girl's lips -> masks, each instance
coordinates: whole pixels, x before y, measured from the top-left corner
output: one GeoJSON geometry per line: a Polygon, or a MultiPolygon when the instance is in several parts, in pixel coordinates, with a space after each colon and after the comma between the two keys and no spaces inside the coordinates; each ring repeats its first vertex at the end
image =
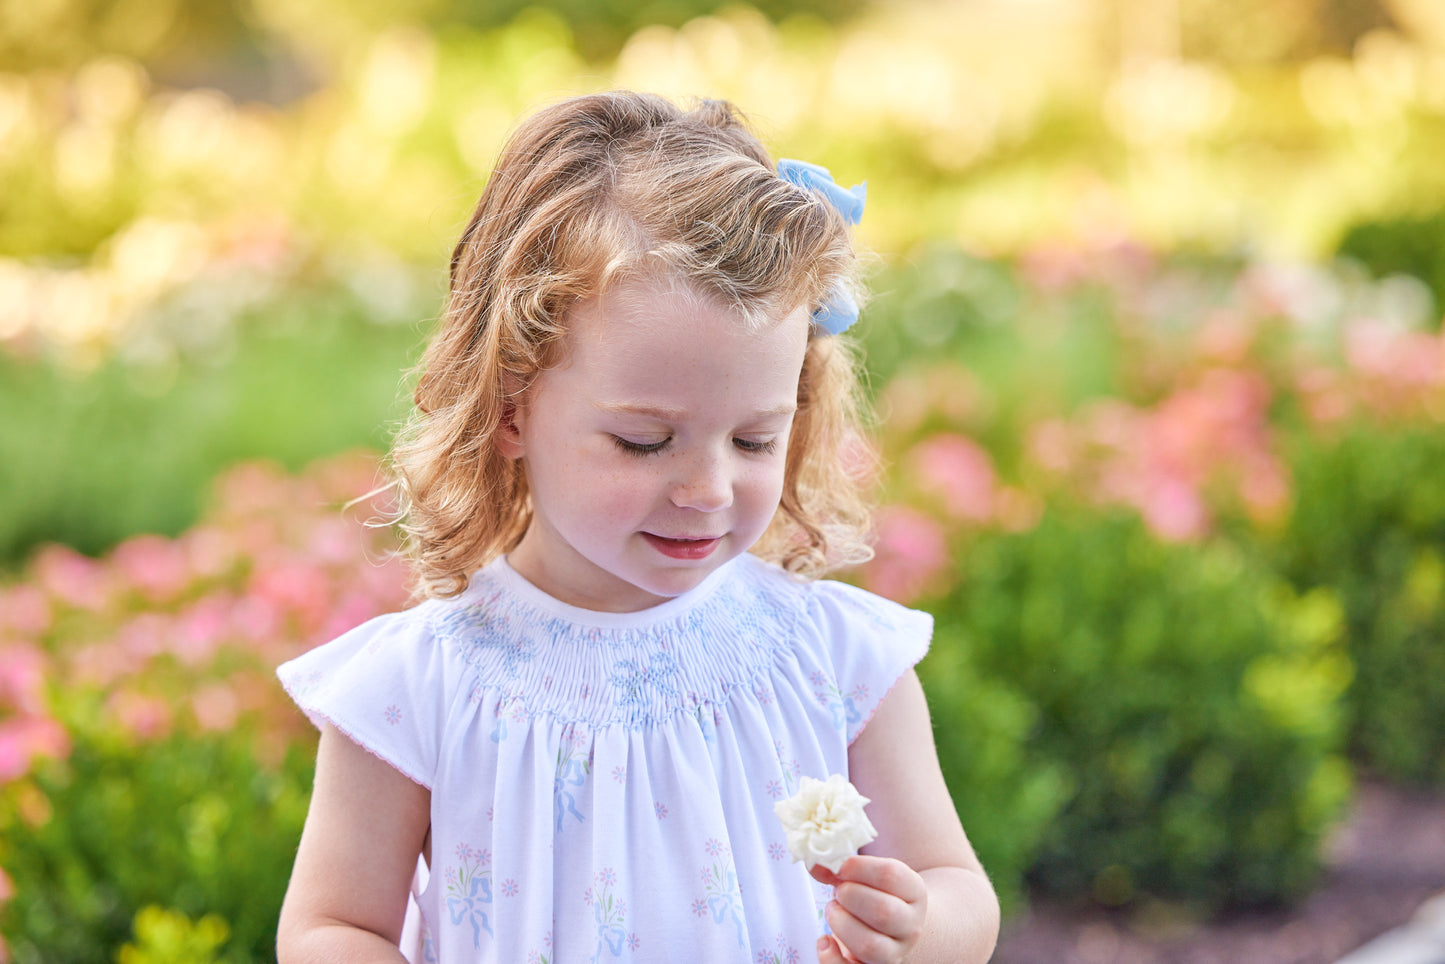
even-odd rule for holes
{"type": "Polygon", "coordinates": [[[668,557],[683,560],[696,560],[705,558],[712,553],[721,541],[720,537],[705,539],[675,539],[644,532],[642,534],[652,547],[668,557]]]}

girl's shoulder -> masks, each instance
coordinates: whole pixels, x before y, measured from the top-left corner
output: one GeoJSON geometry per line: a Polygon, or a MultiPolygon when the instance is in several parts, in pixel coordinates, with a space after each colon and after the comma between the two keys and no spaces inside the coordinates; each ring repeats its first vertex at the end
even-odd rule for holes
{"type": "Polygon", "coordinates": [[[829,579],[805,580],[787,573],[774,564],[749,557],[753,578],[775,587],[774,592],[791,598],[800,610],[807,628],[828,639],[912,647],[921,643],[924,649],[932,635],[933,617],[928,613],[910,608],[846,582],[829,579]]]}
{"type": "Polygon", "coordinates": [[[794,581],[804,602],[804,616],[797,634],[797,646],[806,650],[822,669],[808,675],[817,700],[828,708],[851,746],[895,684],[926,655],[932,638],[933,617],[842,581],[824,580],[802,583],[783,573],[780,577],[794,581]]]}

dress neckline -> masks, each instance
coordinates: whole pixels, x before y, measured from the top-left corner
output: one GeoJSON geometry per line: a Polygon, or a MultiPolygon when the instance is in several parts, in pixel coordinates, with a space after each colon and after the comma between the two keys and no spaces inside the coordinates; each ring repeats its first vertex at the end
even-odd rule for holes
{"type": "Polygon", "coordinates": [[[675,619],[704,604],[750,554],[744,553],[718,567],[694,588],[651,607],[631,612],[611,612],[587,609],[563,602],[536,586],[512,567],[506,556],[501,556],[485,567],[517,601],[546,615],[585,628],[608,629],[642,629],[675,619]]]}

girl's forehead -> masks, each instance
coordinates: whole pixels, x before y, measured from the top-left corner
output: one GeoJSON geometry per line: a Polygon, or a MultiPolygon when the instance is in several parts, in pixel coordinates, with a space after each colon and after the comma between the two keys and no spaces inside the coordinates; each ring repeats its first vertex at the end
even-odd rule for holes
{"type": "Polygon", "coordinates": [[[587,378],[590,386],[615,394],[652,390],[662,393],[687,393],[699,382],[744,393],[784,394],[795,389],[806,347],[809,319],[802,308],[775,319],[764,319],[761,324],[687,284],[651,284],[644,282],[623,284],[574,306],[569,323],[567,359],[561,367],[574,369],[573,375],[587,378]]]}

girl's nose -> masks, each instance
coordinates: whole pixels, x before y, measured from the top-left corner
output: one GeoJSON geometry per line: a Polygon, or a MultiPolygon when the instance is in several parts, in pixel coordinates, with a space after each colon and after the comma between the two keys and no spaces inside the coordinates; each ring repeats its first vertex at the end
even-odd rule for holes
{"type": "Polygon", "coordinates": [[[681,477],[674,485],[671,497],[674,504],[681,508],[689,508],[712,513],[732,505],[732,487],[725,460],[709,454],[687,461],[681,477]]]}

